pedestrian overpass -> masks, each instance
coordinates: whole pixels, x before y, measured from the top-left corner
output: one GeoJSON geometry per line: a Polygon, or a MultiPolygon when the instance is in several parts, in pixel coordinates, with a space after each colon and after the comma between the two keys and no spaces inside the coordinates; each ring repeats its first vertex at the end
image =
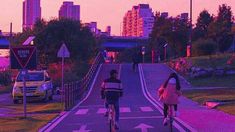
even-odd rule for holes
{"type": "Polygon", "coordinates": [[[124,37],[114,36],[110,36],[112,37],[105,38],[103,43],[101,45],[103,49],[108,51],[109,52],[119,52],[124,50],[127,49],[131,48],[144,46],[148,44],[148,38],[144,37],[124,37]]]}

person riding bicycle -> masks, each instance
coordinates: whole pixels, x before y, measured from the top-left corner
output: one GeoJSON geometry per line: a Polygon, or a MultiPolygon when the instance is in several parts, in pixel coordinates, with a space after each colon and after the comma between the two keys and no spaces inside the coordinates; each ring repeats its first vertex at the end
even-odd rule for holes
{"type": "Polygon", "coordinates": [[[182,94],[180,90],[181,88],[178,76],[176,73],[171,73],[167,80],[165,82],[163,86],[158,90],[158,95],[159,93],[160,98],[159,100],[163,102],[164,106],[163,113],[164,113],[164,117],[163,124],[166,125],[167,125],[167,122],[168,118],[167,120],[168,105],[173,105],[174,107],[175,113],[177,113],[177,105],[179,102],[178,97],[182,94]]]}
{"type": "Polygon", "coordinates": [[[115,121],[115,126],[118,130],[119,113],[119,98],[123,96],[123,92],[122,85],[121,81],[118,79],[117,78],[118,72],[115,70],[111,70],[110,73],[110,78],[107,79],[103,81],[101,88],[101,95],[102,99],[105,99],[105,106],[107,109],[109,104],[113,104],[115,109],[116,117],[115,115],[116,123],[115,121]]]}

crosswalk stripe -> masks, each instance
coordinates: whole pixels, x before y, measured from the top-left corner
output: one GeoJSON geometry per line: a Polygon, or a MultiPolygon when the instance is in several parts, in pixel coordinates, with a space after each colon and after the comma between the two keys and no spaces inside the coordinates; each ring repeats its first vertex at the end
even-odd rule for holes
{"type": "Polygon", "coordinates": [[[99,114],[104,114],[105,113],[107,109],[105,108],[99,108],[97,112],[99,114]]]}
{"type": "Polygon", "coordinates": [[[141,111],[144,112],[152,112],[154,110],[150,107],[140,107],[141,111]]]}
{"type": "Polygon", "coordinates": [[[79,115],[83,115],[87,114],[88,110],[89,109],[80,109],[74,114],[79,115]]]}
{"type": "Polygon", "coordinates": [[[121,107],[120,110],[121,113],[126,113],[131,112],[130,108],[128,107],[121,107]]]}

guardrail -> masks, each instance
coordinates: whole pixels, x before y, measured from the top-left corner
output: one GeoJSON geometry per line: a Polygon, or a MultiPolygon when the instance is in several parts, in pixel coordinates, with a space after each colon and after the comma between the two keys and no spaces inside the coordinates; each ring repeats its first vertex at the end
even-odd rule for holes
{"type": "Polygon", "coordinates": [[[88,72],[85,76],[84,78],[79,81],[68,83],[64,85],[64,89],[62,93],[62,97],[64,106],[64,110],[69,110],[74,106],[75,106],[78,100],[81,99],[86,92],[89,88],[94,78],[100,64],[104,62],[103,57],[101,53],[98,53],[90,68],[88,72]]]}

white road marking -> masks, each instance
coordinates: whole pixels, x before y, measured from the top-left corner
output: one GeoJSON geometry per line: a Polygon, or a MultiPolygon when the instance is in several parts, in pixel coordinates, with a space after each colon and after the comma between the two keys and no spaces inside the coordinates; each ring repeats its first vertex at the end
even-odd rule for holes
{"type": "Polygon", "coordinates": [[[108,110],[105,108],[99,108],[97,112],[97,114],[103,114],[108,110]]]}
{"type": "Polygon", "coordinates": [[[140,107],[141,111],[144,112],[152,112],[154,110],[150,107],[140,107]]]}
{"type": "MultiPolygon", "coordinates": [[[[163,107],[159,102],[155,100],[149,92],[147,88],[144,76],[142,65],[139,66],[139,72],[140,70],[139,74],[141,83],[142,91],[143,92],[145,97],[159,110],[162,115],[163,113],[162,111],[163,107]]],[[[197,132],[197,130],[196,130],[183,121],[177,117],[175,117],[175,121],[176,120],[181,123],[181,124],[192,132],[197,132]]],[[[174,122],[173,125],[181,132],[185,132],[185,131],[179,124],[174,122]]]]}
{"type": "Polygon", "coordinates": [[[78,130],[73,130],[73,132],[90,132],[92,130],[86,130],[87,125],[86,127],[86,125],[82,125],[80,129],[78,130]]]}
{"type": "Polygon", "coordinates": [[[128,107],[121,107],[120,109],[120,113],[126,113],[131,112],[130,108],[128,107]]]}
{"type": "Polygon", "coordinates": [[[91,92],[94,87],[94,85],[99,73],[100,73],[101,68],[103,64],[101,64],[98,69],[97,71],[94,79],[91,86],[90,85],[90,89],[86,97],[71,110],[71,111],[62,113],[61,116],[55,118],[57,119],[54,120],[50,123],[49,123],[45,126],[40,129],[39,132],[48,132],[52,131],[52,129],[56,127],[64,118],[68,116],[71,112],[72,111],[76,109],[81,105],[79,104],[81,104],[87,99],[91,92]]]}
{"type": "Polygon", "coordinates": [[[88,109],[80,109],[74,114],[79,115],[84,115],[88,113],[88,109]]]}
{"type": "Polygon", "coordinates": [[[147,116],[145,117],[121,117],[119,118],[123,120],[134,119],[163,119],[163,116],[147,116]]]}
{"type": "MultiPolygon", "coordinates": [[[[148,93],[146,92],[147,88],[146,83],[144,77],[143,68],[142,70],[142,65],[139,65],[138,69],[139,67],[139,74],[141,85],[142,91],[146,99],[150,101],[149,102],[153,104],[159,111],[162,115],[163,114],[162,110],[156,103],[154,99],[154,101],[149,98],[151,97],[148,97],[148,93]]],[[[173,123],[174,126],[181,132],[186,132],[182,127],[174,125],[177,123],[173,123]]]]}

